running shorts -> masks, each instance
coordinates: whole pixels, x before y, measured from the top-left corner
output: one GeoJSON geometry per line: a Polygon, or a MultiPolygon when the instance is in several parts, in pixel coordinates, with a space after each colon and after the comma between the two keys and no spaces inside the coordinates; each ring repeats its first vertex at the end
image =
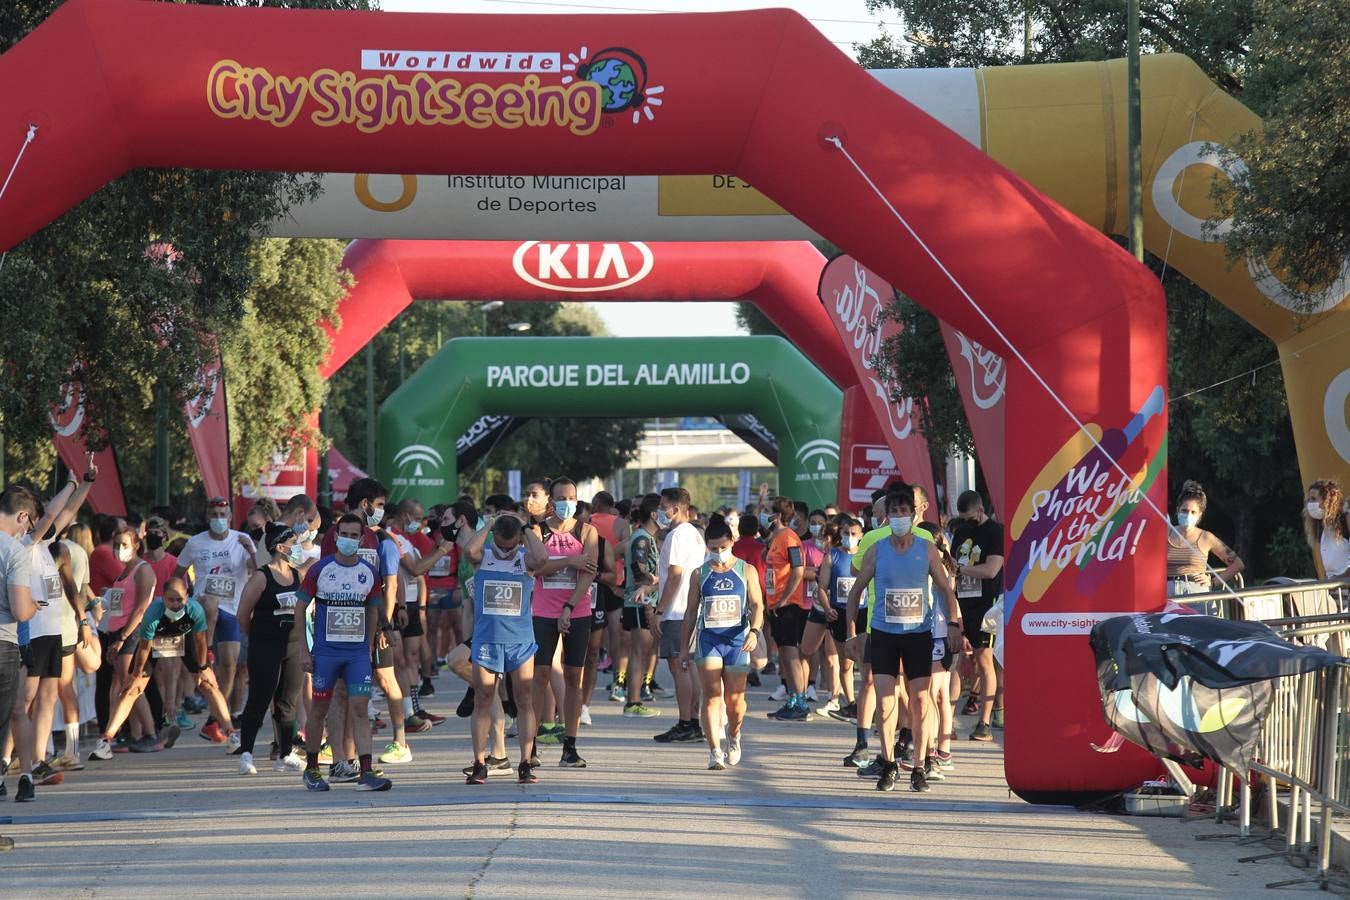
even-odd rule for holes
{"type": "Polygon", "coordinates": [[[645,606],[639,607],[623,607],[621,615],[621,619],[624,630],[629,631],[648,628],[649,622],[649,608],[645,606]]]}
{"type": "Polygon", "coordinates": [[[239,643],[242,638],[242,633],[236,616],[224,610],[218,610],[215,631],[215,643],[239,643]]]}
{"type": "Polygon", "coordinates": [[[472,657],[473,663],[498,675],[506,674],[516,671],[526,662],[535,657],[538,647],[533,641],[528,643],[480,643],[473,650],[472,657]]]}
{"type": "Polygon", "coordinates": [[[748,672],[751,667],[750,653],[744,649],[745,632],[741,632],[732,638],[700,631],[695,650],[695,657],[697,665],[703,668],[715,668],[721,666],[725,671],[738,672],[748,672]]]}
{"type": "Polygon", "coordinates": [[[314,697],[321,700],[330,699],[337,682],[341,680],[350,696],[370,696],[373,672],[369,656],[365,652],[347,653],[329,653],[319,650],[313,653],[313,671],[312,680],[314,697]]]}
{"type": "Polygon", "coordinates": [[[869,642],[873,675],[896,677],[903,671],[906,683],[931,676],[934,649],[931,632],[927,631],[909,634],[894,634],[876,629],[870,636],[869,642]]]}
{"type": "Polygon", "coordinates": [[[589,645],[590,629],[588,625],[589,617],[579,622],[574,619],[568,633],[562,636],[558,628],[559,620],[535,616],[533,620],[533,627],[537,649],[535,657],[536,666],[551,666],[560,638],[562,642],[562,662],[565,667],[580,668],[585,666],[589,645]]]}
{"type": "Polygon", "coordinates": [[[774,610],[771,632],[775,642],[781,647],[799,647],[807,619],[807,610],[795,604],[784,604],[774,610]]]}

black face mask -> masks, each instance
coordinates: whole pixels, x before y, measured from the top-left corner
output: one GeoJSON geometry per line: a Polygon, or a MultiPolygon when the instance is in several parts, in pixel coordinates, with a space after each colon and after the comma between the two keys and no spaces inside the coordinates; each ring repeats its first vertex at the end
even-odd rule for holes
{"type": "Polygon", "coordinates": [[[165,536],[157,532],[150,531],[146,533],[145,541],[147,549],[154,551],[159,549],[165,544],[165,536]]]}
{"type": "Polygon", "coordinates": [[[258,527],[256,528],[250,528],[248,533],[255,543],[262,541],[265,533],[265,528],[258,527]]]}

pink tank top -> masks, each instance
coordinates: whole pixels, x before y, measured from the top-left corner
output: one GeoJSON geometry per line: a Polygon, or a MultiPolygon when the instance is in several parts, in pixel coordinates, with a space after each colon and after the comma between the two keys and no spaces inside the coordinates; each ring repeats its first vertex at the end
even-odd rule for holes
{"type": "Polygon", "coordinates": [[[137,587],[135,581],[135,574],[141,566],[149,565],[142,560],[128,572],[118,577],[104,593],[103,598],[106,605],[105,614],[100,626],[101,630],[108,633],[114,633],[121,630],[129,620],[137,604],[137,587]]]}
{"type": "MultiPolygon", "coordinates": [[[[536,577],[533,605],[534,615],[539,617],[557,619],[576,587],[578,570],[568,567],[546,577],[536,577]]],[[[585,545],[571,532],[553,532],[542,542],[551,559],[583,555],[585,545]]],[[[592,613],[593,586],[573,609],[571,613],[573,622],[592,613]]]]}

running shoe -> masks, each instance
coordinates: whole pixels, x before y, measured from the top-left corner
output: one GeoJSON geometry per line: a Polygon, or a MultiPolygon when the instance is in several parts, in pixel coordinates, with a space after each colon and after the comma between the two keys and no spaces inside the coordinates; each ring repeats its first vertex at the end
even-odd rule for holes
{"type": "Polygon", "coordinates": [[[916,768],[912,760],[908,757],[896,757],[896,764],[901,771],[906,772],[911,772],[916,768]]]}
{"type": "Polygon", "coordinates": [[[32,769],[32,778],[37,784],[44,785],[55,785],[64,782],[64,773],[58,771],[46,762],[41,762],[32,769]]]}
{"type": "Polygon", "coordinates": [[[241,739],[240,734],[237,730],[231,732],[227,737],[227,754],[233,754],[240,749],[241,744],[241,739]]]}
{"type": "Polygon", "coordinates": [[[275,761],[273,768],[275,772],[292,773],[297,773],[302,772],[305,768],[305,762],[303,758],[293,751],[289,755],[280,758],[275,761]]]}
{"type": "Polygon", "coordinates": [[[770,694],[769,699],[775,702],[782,702],[787,700],[788,696],[785,683],[780,681],[780,682],[774,691],[770,694]]]}
{"type": "MultiPolygon", "coordinates": [[[[112,745],[112,751],[116,754],[123,754],[131,752],[131,746],[135,741],[124,733],[115,740],[112,745]]],[[[17,768],[17,759],[13,765],[17,768]]]]}
{"type": "Polygon", "coordinates": [[[564,748],[559,761],[559,766],[569,768],[586,768],[588,763],[578,754],[574,746],[569,746],[564,748]]]}
{"type": "Polygon", "coordinates": [[[35,800],[35,790],[34,781],[31,775],[23,774],[19,776],[15,796],[15,802],[31,802],[35,800]]]}
{"type": "Polygon", "coordinates": [[[378,732],[388,727],[387,723],[382,719],[377,716],[371,719],[371,724],[372,732],[378,732]]]}
{"type": "Polygon", "coordinates": [[[419,696],[429,697],[435,695],[435,689],[429,677],[424,677],[421,685],[419,689],[419,696]]]}
{"type": "Polygon", "coordinates": [[[542,764],[537,752],[537,751],[531,753],[531,755],[527,761],[530,768],[539,768],[542,764]]]}
{"type": "Polygon", "coordinates": [[[991,742],[993,738],[990,727],[987,723],[981,722],[975,726],[970,735],[969,739],[973,741],[984,742],[991,742]]]}
{"type": "Polygon", "coordinates": [[[645,704],[654,702],[655,696],[649,683],[644,683],[639,690],[639,702],[645,704]]]}
{"type": "Polygon", "coordinates": [[[712,749],[710,753],[709,761],[707,766],[708,770],[721,771],[727,768],[725,753],[719,749],[712,749]]]}
{"type": "Polygon", "coordinates": [[[688,736],[693,730],[685,723],[678,722],[663,733],[653,736],[653,740],[660,743],[686,742],[689,740],[688,736]]]}
{"type": "Polygon", "coordinates": [[[818,697],[815,685],[809,685],[805,693],[805,700],[814,703],[818,702],[818,697]]]}
{"type": "MultiPolygon", "coordinates": [[[[507,757],[494,757],[489,754],[485,758],[485,766],[489,774],[501,772],[509,772],[513,769],[507,757]]],[[[468,775],[473,771],[474,763],[463,768],[463,774],[468,775]]]]}
{"type": "Polygon", "coordinates": [[[978,713],[980,704],[980,700],[977,694],[972,692],[969,696],[966,703],[961,711],[961,715],[974,715],[978,713]]]}
{"type": "Polygon", "coordinates": [[[433,726],[438,725],[446,721],[446,718],[425,710],[416,710],[414,716],[423,720],[430,722],[433,726]]]}
{"type": "Polygon", "coordinates": [[[53,758],[48,764],[53,768],[63,771],[79,771],[83,769],[84,765],[79,756],[78,753],[72,754],[67,753],[53,758]]]}
{"type": "Polygon", "coordinates": [[[757,672],[752,669],[747,675],[747,684],[752,687],[758,687],[762,686],[762,683],[758,672],[757,672]]]}
{"type": "Polygon", "coordinates": [[[467,688],[464,696],[456,708],[456,716],[460,718],[469,718],[473,713],[474,709],[475,697],[474,688],[471,686],[467,688]]]}
{"type": "Polygon", "coordinates": [[[633,703],[631,704],[626,704],[622,716],[629,718],[651,718],[660,716],[660,711],[651,708],[639,703],[633,703]]]}
{"type": "Polygon", "coordinates": [[[857,719],[857,707],[855,702],[844,707],[833,710],[826,710],[827,714],[832,718],[838,721],[848,723],[856,723],[857,719]]]}
{"type": "Polygon", "coordinates": [[[163,749],[171,749],[182,734],[182,729],[174,723],[165,728],[160,735],[160,741],[163,745],[163,749]]]}
{"type": "Polygon", "coordinates": [[[190,730],[195,726],[185,711],[180,710],[176,717],[175,722],[178,727],[183,730],[190,730]]]}
{"type": "Polygon", "coordinates": [[[606,650],[602,654],[597,664],[597,672],[602,673],[609,673],[613,670],[614,662],[606,650]]]}
{"type": "Polygon", "coordinates": [[[534,767],[528,762],[522,762],[518,769],[518,783],[523,784],[534,784],[538,783],[538,779],[534,772],[534,767]]]}
{"type": "Polygon", "coordinates": [[[844,758],[844,765],[861,769],[865,768],[872,760],[872,756],[869,749],[865,746],[857,746],[849,755],[844,758]]]}
{"type": "Polygon", "coordinates": [[[779,709],[773,712],[766,714],[768,719],[783,720],[793,711],[794,707],[789,703],[785,703],[779,709]]]}
{"type": "Polygon", "coordinates": [[[475,762],[469,769],[466,779],[466,784],[486,784],[488,779],[488,771],[486,765],[481,762],[475,762]]]}
{"type": "Polygon", "coordinates": [[[898,777],[898,770],[895,763],[882,763],[876,786],[878,791],[889,792],[894,791],[898,777]]]}
{"type": "Polygon", "coordinates": [[[356,790],[364,792],[382,792],[389,791],[392,786],[391,780],[380,776],[371,771],[361,774],[356,784],[356,790]]]}
{"type": "MultiPolygon", "coordinates": [[[[275,762],[281,755],[278,743],[274,740],[270,743],[269,752],[269,761],[275,762]]],[[[304,739],[302,735],[296,735],[299,744],[303,744],[304,739]]]]}
{"type": "Polygon", "coordinates": [[[681,733],[673,737],[673,742],[686,743],[702,742],[707,740],[701,727],[698,723],[695,723],[688,727],[681,733]]]}
{"type": "Polygon", "coordinates": [[[330,780],[337,783],[348,783],[356,781],[360,778],[360,769],[354,761],[340,760],[330,768],[329,777],[330,780]]]}
{"type": "Polygon", "coordinates": [[[832,715],[841,709],[840,703],[836,698],[832,698],[824,704],[818,707],[816,711],[819,714],[823,714],[832,715]]]}
{"type": "Polygon", "coordinates": [[[948,771],[954,770],[954,760],[953,755],[949,752],[935,751],[933,757],[941,769],[948,771]]]}
{"type": "Polygon", "coordinates": [[[589,726],[593,725],[590,709],[588,705],[583,704],[580,714],[579,722],[580,724],[589,726]]]}
{"type": "Polygon", "coordinates": [[[409,733],[423,733],[431,730],[433,726],[431,722],[427,720],[418,718],[414,715],[406,718],[404,723],[405,731],[409,733]]]}
{"type": "Polygon", "coordinates": [[[994,708],[992,711],[991,724],[992,728],[999,729],[1004,729],[1004,708],[994,708]]]}
{"type": "Polygon", "coordinates": [[[239,759],[239,775],[256,776],[258,772],[253,760],[253,753],[245,751],[240,754],[239,759]]]}
{"type": "Polygon", "coordinates": [[[942,771],[941,767],[933,756],[929,756],[923,768],[924,775],[930,781],[941,781],[945,780],[945,775],[942,771]]]}
{"type": "Polygon", "coordinates": [[[536,743],[553,745],[560,743],[566,727],[560,723],[551,723],[549,724],[541,724],[536,734],[536,743]]]}
{"type": "Polygon", "coordinates": [[[413,758],[410,748],[397,742],[390,742],[378,758],[381,763],[392,764],[398,764],[411,762],[413,758]]]}
{"type": "Polygon", "coordinates": [[[673,692],[662,686],[653,679],[647,684],[655,698],[665,698],[673,696],[673,692]]]}
{"type": "Polygon", "coordinates": [[[739,734],[728,736],[726,756],[727,762],[730,766],[735,766],[740,763],[742,756],[741,738],[739,734]]]}
{"type": "Polygon", "coordinates": [[[908,728],[904,728],[899,731],[895,745],[895,754],[897,759],[906,758],[910,755],[910,750],[913,740],[912,731],[908,728]]]}
{"type": "Polygon", "coordinates": [[[916,768],[911,772],[910,779],[910,783],[911,791],[923,793],[932,791],[923,768],[916,768]]]}
{"type": "Polygon", "coordinates": [[[778,671],[775,661],[770,660],[762,670],[763,674],[770,675],[774,675],[778,673],[778,671]]]}
{"type": "Polygon", "coordinates": [[[304,770],[303,777],[303,783],[308,791],[324,792],[330,790],[329,784],[324,779],[319,770],[314,768],[304,770]]]}
{"type": "Polygon", "coordinates": [[[110,742],[105,739],[100,737],[96,744],[95,748],[91,751],[89,755],[91,759],[100,760],[108,760],[112,758],[113,752],[110,742]]]}
{"type": "Polygon", "coordinates": [[[200,729],[199,736],[203,739],[213,743],[225,743],[227,739],[219,724],[213,720],[200,729]]]}
{"type": "Polygon", "coordinates": [[[789,705],[785,714],[778,717],[780,721],[799,722],[808,722],[813,721],[813,717],[808,708],[804,705],[789,705]]]}
{"type": "Polygon", "coordinates": [[[621,684],[615,684],[610,687],[609,696],[610,702],[626,702],[627,696],[627,690],[625,685],[621,684]]]}
{"type": "Polygon", "coordinates": [[[318,754],[318,762],[322,765],[332,765],[334,760],[332,746],[326,742],[322,744],[318,754]]]}
{"type": "Polygon", "coordinates": [[[154,735],[146,735],[140,739],[131,742],[128,746],[129,751],[133,753],[145,753],[158,752],[164,749],[163,746],[154,735]]]}

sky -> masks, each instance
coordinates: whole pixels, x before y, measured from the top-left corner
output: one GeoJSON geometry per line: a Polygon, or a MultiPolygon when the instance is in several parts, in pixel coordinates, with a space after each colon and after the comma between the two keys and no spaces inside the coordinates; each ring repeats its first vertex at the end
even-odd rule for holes
{"type": "MultiPolygon", "coordinates": [[[[864,0],[779,0],[775,2],[736,2],[732,0],[579,0],[556,2],[549,0],[381,0],[380,7],[387,12],[426,12],[576,14],[663,12],[691,12],[722,11],[772,7],[794,9],[813,22],[819,30],[844,51],[851,53],[853,44],[866,42],[877,35],[883,22],[893,34],[899,31],[897,14],[892,10],[879,17],[868,12],[864,0]]],[[[594,305],[610,332],[617,336],[686,336],[725,335],[741,333],[734,319],[735,303],[603,303],[594,305]]]]}

